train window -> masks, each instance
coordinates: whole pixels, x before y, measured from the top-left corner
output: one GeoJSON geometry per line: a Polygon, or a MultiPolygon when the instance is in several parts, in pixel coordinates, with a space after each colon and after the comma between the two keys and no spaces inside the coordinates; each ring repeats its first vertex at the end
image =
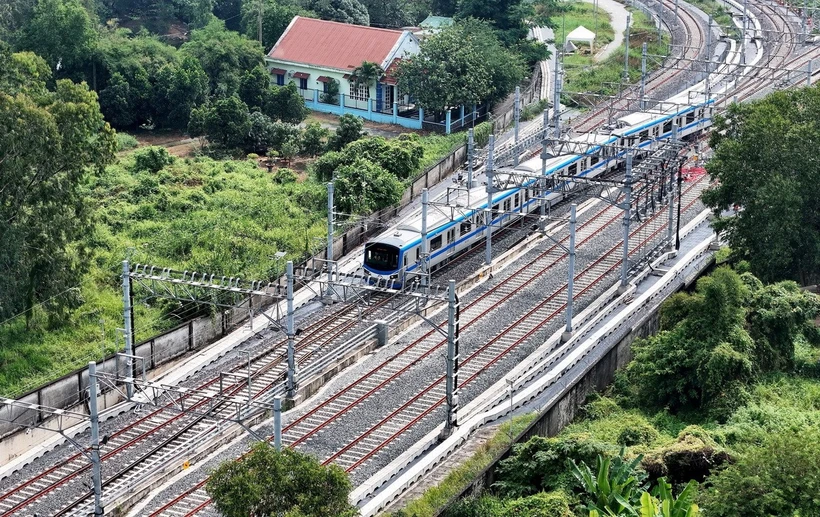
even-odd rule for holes
{"type": "Polygon", "coordinates": [[[590,159],[590,166],[594,165],[598,163],[599,163],[600,159],[598,156],[592,156],[590,159]]]}
{"type": "Polygon", "coordinates": [[[570,176],[575,176],[577,173],[577,163],[574,163],[569,166],[567,170],[567,174],[570,176]]]}
{"type": "Polygon", "coordinates": [[[663,132],[664,134],[671,131],[672,129],[672,120],[668,120],[670,121],[665,122],[663,128],[663,132]]]}
{"type": "Polygon", "coordinates": [[[686,123],[688,124],[694,122],[695,118],[695,113],[696,112],[692,111],[686,114],[686,123]]]}
{"type": "Polygon", "coordinates": [[[503,209],[505,213],[506,213],[511,211],[511,201],[510,199],[506,199],[503,204],[503,209]]]}
{"type": "Polygon", "coordinates": [[[394,247],[378,243],[374,243],[366,246],[365,253],[365,263],[377,270],[384,270],[397,269],[399,264],[398,249],[394,247]]]}
{"type": "Polygon", "coordinates": [[[516,193],[514,197],[514,206],[518,207],[520,204],[520,194],[518,193],[516,193]]]}
{"type": "Polygon", "coordinates": [[[640,142],[643,142],[648,140],[649,138],[648,130],[645,130],[641,132],[640,131],[639,136],[640,142]]]}
{"type": "Polygon", "coordinates": [[[420,259],[421,251],[421,246],[419,245],[416,249],[415,258],[415,259],[417,263],[420,259]]]}
{"type": "Polygon", "coordinates": [[[430,242],[430,250],[433,251],[440,249],[442,246],[442,237],[443,236],[439,235],[437,237],[433,238],[430,242]]]}
{"type": "Polygon", "coordinates": [[[499,212],[499,205],[497,204],[495,205],[493,205],[492,212],[492,219],[494,220],[497,216],[499,212]]]}
{"type": "Polygon", "coordinates": [[[454,229],[450,229],[447,234],[447,242],[450,243],[454,241],[455,239],[455,229],[453,228],[454,229]]]}
{"type": "Polygon", "coordinates": [[[460,235],[464,235],[470,232],[472,228],[472,224],[471,221],[467,220],[461,223],[460,228],[460,235]]]}

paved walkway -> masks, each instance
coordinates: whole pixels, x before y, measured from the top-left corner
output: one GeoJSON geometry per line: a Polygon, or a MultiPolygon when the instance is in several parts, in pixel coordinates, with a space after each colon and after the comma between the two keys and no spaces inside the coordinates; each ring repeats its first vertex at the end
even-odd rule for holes
{"type": "MultiPolygon", "coordinates": [[[[627,24],[627,16],[629,13],[624,5],[614,0],[582,0],[589,3],[597,3],[598,7],[611,15],[611,22],[614,32],[614,39],[608,44],[598,51],[594,58],[597,63],[604,60],[614,53],[623,42],[627,24]]],[[[594,31],[594,28],[588,27],[589,29],[594,31]]]]}

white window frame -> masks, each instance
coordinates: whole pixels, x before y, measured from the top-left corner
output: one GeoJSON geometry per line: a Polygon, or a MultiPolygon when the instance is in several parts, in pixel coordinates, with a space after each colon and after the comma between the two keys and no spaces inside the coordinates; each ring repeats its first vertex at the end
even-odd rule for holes
{"type": "Polygon", "coordinates": [[[369,85],[361,84],[357,87],[355,82],[351,81],[349,84],[349,98],[353,100],[360,101],[364,101],[369,99],[369,85]]]}

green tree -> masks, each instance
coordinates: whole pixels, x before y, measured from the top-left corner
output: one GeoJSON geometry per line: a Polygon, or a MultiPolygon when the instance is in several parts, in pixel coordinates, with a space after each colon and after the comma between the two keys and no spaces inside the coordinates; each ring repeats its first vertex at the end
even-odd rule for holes
{"type": "Polygon", "coordinates": [[[363,130],[363,122],[360,118],[350,114],[344,114],[339,119],[339,124],[333,135],[328,139],[328,150],[339,151],[348,144],[361,138],[366,134],[363,130]]]}
{"type": "Polygon", "coordinates": [[[820,490],[820,432],[814,427],[803,427],[793,430],[787,430],[769,435],[761,445],[748,448],[736,463],[708,478],[701,500],[704,515],[708,517],[726,517],[811,516],[820,514],[820,500],[817,495],[820,490]]]}
{"type": "Polygon", "coordinates": [[[153,101],[152,105],[155,115],[155,121],[163,127],[184,128],[188,125],[191,110],[205,102],[207,98],[208,88],[208,79],[199,62],[189,56],[184,56],[179,64],[170,64],[160,68],[157,74],[153,90],[153,101]]]}
{"type": "Polygon", "coordinates": [[[376,63],[364,61],[351,72],[351,78],[356,86],[366,86],[368,89],[374,85],[384,73],[384,70],[376,63]]]}
{"type": "Polygon", "coordinates": [[[672,328],[664,328],[657,334],[632,346],[636,358],[627,366],[627,375],[632,382],[639,402],[654,407],[668,407],[673,411],[706,407],[726,417],[726,409],[732,409],[743,401],[744,387],[752,378],[755,370],[753,361],[754,343],[745,326],[745,303],[749,295],[749,290],[737,273],[727,268],[720,268],[710,276],[699,278],[695,294],[674,296],[662,309],[662,314],[669,310],[680,314],[672,328]]]}
{"type": "Polygon", "coordinates": [[[439,111],[449,107],[494,101],[505,97],[523,77],[524,69],[520,56],[504,48],[486,23],[473,19],[467,19],[448,27],[423,42],[419,54],[401,62],[397,74],[400,90],[414,96],[418,105],[426,109],[439,111]]]}
{"type": "Polygon", "coordinates": [[[263,111],[273,119],[292,124],[297,124],[301,122],[306,118],[310,111],[305,105],[304,101],[295,84],[291,82],[284,86],[273,86],[267,102],[263,111]]]}
{"type": "Polygon", "coordinates": [[[415,20],[412,15],[413,5],[406,0],[360,0],[367,10],[369,15],[369,22],[375,26],[382,27],[403,27],[413,24],[415,20]]]}
{"type": "Polygon", "coordinates": [[[181,47],[183,54],[195,57],[200,63],[209,79],[211,92],[221,97],[228,97],[238,92],[241,81],[244,74],[263,64],[263,54],[261,46],[258,42],[250,40],[235,32],[226,29],[225,23],[219,20],[213,20],[201,29],[192,31],[190,40],[181,47]]]}
{"type": "Polygon", "coordinates": [[[325,147],[325,144],[330,132],[327,128],[322,127],[320,123],[316,122],[309,122],[306,126],[302,136],[301,147],[301,153],[304,155],[313,157],[322,153],[325,147]]]}
{"type": "Polygon", "coordinates": [[[300,7],[297,3],[286,0],[253,0],[242,3],[241,31],[250,39],[258,39],[258,15],[261,4],[262,14],[262,45],[264,50],[269,51],[278,40],[294,17],[299,16],[313,17],[315,14],[300,7]]]}
{"type": "Polygon", "coordinates": [[[271,102],[270,96],[272,95],[270,78],[268,71],[261,65],[244,72],[241,78],[238,90],[238,94],[241,100],[246,103],[249,109],[260,111],[264,110],[267,104],[271,102]]]}
{"type": "Polygon", "coordinates": [[[787,279],[796,280],[805,285],[820,281],[820,164],[816,159],[817,142],[820,138],[820,87],[814,87],[774,93],[761,100],[748,104],[733,103],[725,113],[716,117],[711,144],[716,153],[706,166],[710,174],[718,182],[703,195],[704,202],[719,215],[736,206],[741,209],[738,213],[720,217],[713,223],[716,230],[725,235],[735,255],[748,261],[754,274],[766,282],[787,279]]]}
{"type": "Polygon", "coordinates": [[[367,8],[358,0],[305,0],[305,7],[314,12],[322,19],[366,26],[370,24],[369,14],[367,8]]]}
{"type": "Polygon", "coordinates": [[[248,151],[260,154],[266,154],[273,145],[275,138],[275,126],[273,121],[266,115],[257,111],[250,114],[250,122],[249,133],[245,148],[248,151]]]}
{"type": "Polygon", "coordinates": [[[209,142],[223,149],[230,149],[243,148],[248,140],[251,127],[250,113],[247,106],[236,95],[227,98],[219,99],[212,103],[193,110],[188,128],[189,134],[193,136],[206,136],[209,142]]]}
{"type": "Polygon", "coordinates": [[[205,487],[219,512],[227,517],[298,515],[306,517],[320,517],[332,515],[343,517],[352,517],[358,513],[348,502],[348,496],[351,486],[343,469],[335,465],[323,466],[314,458],[285,447],[279,452],[265,442],[259,442],[239,461],[229,460],[221,464],[211,475],[205,487]]]}
{"type": "Polygon", "coordinates": [[[28,23],[32,16],[38,0],[6,0],[0,4],[0,40],[11,42],[15,40],[22,28],[28,23]]]}
{"type": "Polygon", "coordinates": [[[0,89],[0,166],[0,303],[0,317],[6,318],[25,310],[28,323],[35,304],[41,303],[53,321],[58,321],[81,302],[76,286],[87,269],[90,250],[86,242],[92,226],[91,211],[88,200],[83,194],[83,186],[89,171],[101,172],[104,166],[113,160],[116,144],[113,130],[104,122],[95,94],[84,85],[78,85],[66,80],[57,81],[54,92],[45,92],[45,82],[50,78],[44,75],[25,81],[19,80],[27,74],[24,62],[34,66],[28,72],[47,70],[44,62],[34,64],[30,55],[15,56],[0,47],[0,84],[16,83],[16,88],[0,89]]]}
{"type": "Polygon", "coordinates": [[[98,37],[95,28],[95,21],[79,0],[39,0],[33,12],[32,18],[23,26],[18,45],[21,50],[29,50],[44,58],[57,77],[68,77],[79,80],[84,78],[85,67],[91,60],[95,51],[98,37]]]}
{"type": "Polygon", "coordinates": [[[403,192],[402,183],[393,175],[379,166],[364,159],[359,159],[352,164],[341,166],[337,171],[335,181],[336,203],[341,212],[349,214],[368,214],[396,203],[400,200],[403,192]]]}
{"type": "Polygon", "coordinates": [[[152,124],[168,127],[186,127],[192,107],[203,104],[208,93],[208,79],[198,61],[193,57],[180,55],[176,49],[143,31],[132,37],[129,30],[120,29],[104,32],[99,43],[96,58],[101,107],[108,120],[117,127],[125,127],[142,124],[152,124]]]}

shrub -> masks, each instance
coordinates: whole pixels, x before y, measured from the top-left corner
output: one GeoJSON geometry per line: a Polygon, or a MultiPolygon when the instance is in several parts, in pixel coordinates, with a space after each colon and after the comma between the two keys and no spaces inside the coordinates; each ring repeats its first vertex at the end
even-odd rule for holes
{"type": "Polygon", "coordinates": [[[169,154],[164,147],[150,146],[139,149],[133,153],[134,162],[132,172],[146,171],[144,172],[156,173],[174,162],[174,157],[169,154]]]}
{"type": "Polygon", "coordinates": [[[483,147],[489,144],[489,137],[493,131],[493,126],[491,122],[482,122],[474,127],[474,142],[477,147],[483,147]]]}
{"type": "Polygon", "coordinates": [[[493,486],[503,495],[510,497],[518,497],[530,495],[543,491],[549,491],[567,487],[572,484],[572,476],[565,466],[568,460],[593,464],[599,454],[607,454],[612,446],[593,440],[587,433],[568,437],[547,438],[538,436],[532,438],[525,443],[515,445],[511,456],[499,463],[498,480],[493,486]]]}
{"type": "Polygon", "coordinates": [[[641,464],[653,480],[665,476],[674,484],[682,484],[691,480],[702,481],[719,466],[730,460],[729,454],[717,445],[708,432],[698,426],[689,426],[680,432],[677,441],[658,450],[647,454],[641,464]]]}
{"type": "Polygon", "coordinates": [[[298,177],[296,173],[292,170],[288,168],[280,168],[273,172],[272,179],[274,183],[281,184],[295,183],[298,177]]]}
{"type": "Polygon", "coordinates": [[[749,448],[736,464],[708,477],[707,488],[701,499],[706,517],[764,516],[774,515],[781,516],[814,516],[820,514],[820,499],[816,496],[820,488],[820,432],[816,429],[809,428],[796,431],[786,431],[769,435],[761,446],[749,448]]]}
{"type": "Polygon", "coordinates": [[[494,497],[485,495],[481,497],[471,497],[460,500],[449,506],[443,513],[443,517],[500,517],[503,515],[504,507],[502,502],[498,499],[494,497]]]}
{"type": "Polygon", "coordinates": [[[123,151],[133,149],[137,147],[138,143],[137,139],[133,136],[126,133],[118,132],[116,136],[117,151],[123,151]]]}
{"type": "Polygon", "coordinates": [[[570,509],[568,497],[563,491],[554,491],[552,492],[543,492],[530,496],[511,500],[507,502],[501,515],[504,517],[519,517],[523,516],[532,517],[572,517],[572,513],[570,509]]]}
{"type": "Polygon", "coordinates": [[[622,446],[649,445],[659,437],[659,434],[654,427],[647,423],[639,423],[625,427],[620,433],[617,439],[617,443],[622,446]]]}

